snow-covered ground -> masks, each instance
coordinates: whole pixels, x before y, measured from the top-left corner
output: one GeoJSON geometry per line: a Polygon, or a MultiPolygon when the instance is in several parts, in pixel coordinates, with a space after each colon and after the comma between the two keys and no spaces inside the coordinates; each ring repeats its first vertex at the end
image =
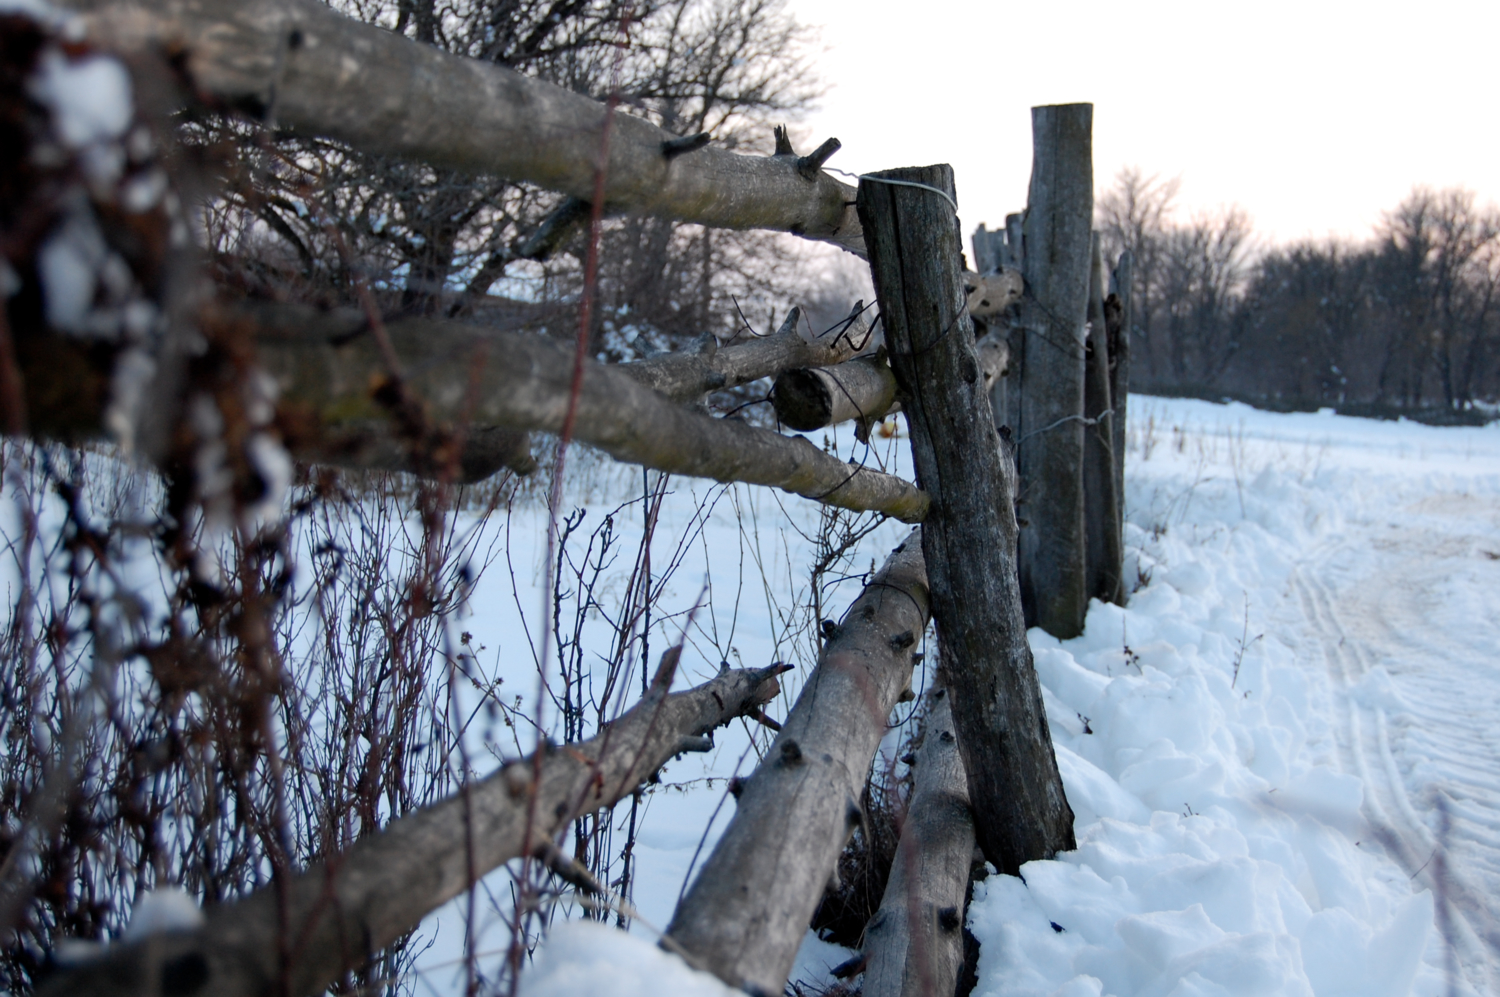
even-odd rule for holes
{"type": "MultiPolygon", "coordinates": [[[[1030,635],[1078,837],[1078,850],[978,884],[968,920],[981,945],[977,994],[983,997],[1177,997],[1272,994],[1367,997],[1495,994],[1500,988],[1500,924],[1490,898],[1500,893],[1500,741],[1486,730],[1500,708],[1500,426],[1443,429],[1317,414],[1273,415],[1238,405],[1132,397],[1127,473],[1129,608],[1093,605],[1083,637],[1061,643],[1036,630],[1030,635]]],[[[813,661],[808,625],[839,614],[858,592],[861,575],[906,533],[898,523],[880,525],[823,579],[821,612],[807,609],[820,507],[764,489],[675,480],[650,547],[656,599],[647,666],[685,634],[679,688],[708,678],[721,664],[796,663],[770,715],[784,716],[813,661]]],[[[617,844],[635,819],[632,933],[561,918],[578,911],[559,904],[551,933],[521,977],[527,997],[582,993],[724,995],[728,990],[654,946],[683,886],[734,812],[726,779],[752,769],[769,733],[746,723],[719,732],[714,752],[673,761],[631,816],[628,803],[613,814],[617,844]]],[[[506,702],[535,717],[546,516],[535,501],[481,522],[468,518],[478,556],[494,555],[461,621],[482,672],[505,680],[506,702]]],[[[562,635],[577,635],[584,686],[596,695],[643,527],[643,493],[655,476],[577,455],[563,506],[586,508],[565,548],[586,578],[597,567],[594,607],[564,598],[562,635]]],[[[472,911],[463,897],[423,922],[418,990],[442,994],[464,989],[466,934],[482,974],[493,973],[508,945],[506,871],[484,881],[472,911]]],[[[525,719],[477,728],[471,756],[481,774],[535,743],[525,719]]],[[[849,953],[808,936],[792,978],[815,990],[849,953]]],[[[870,453],[841,432],[838,452],[910,476],[906,440],[879,440],[870,453]]],[[[547,667],[552,693],[560,692],[556,645],[547,667]]],[[[542,721],[556,734],[558,708],[549,700],[542,721]]],[[[630,699],[617,685],[606,714],[630,699]]]]}
{"type": "MultiPolygon", "coordinates": [[[[981,945],[978,994],[1145,997],[1269,994],[1378,997],[1491,993],[1500,980],[1500,928],[1490,899],[1500,888],[1500,742],[1486,731],[1500,698],[1500,426],[1443,429],[1317,414],[1283,415],[1203,402],[1133,397],[1126,502],[1130,577],[1138,586],[1127,609],[1095,604],[1083,637],[1062,643],[1034,630],[1032,641],[1079,840],[1079,850],[979,884],[968,920],[981,945]]],[[[723,994],[723,988],[655,948],[644,926],[628,937],[593,924],[557,926],[522,981],[528,997],[581,992],[723,994]]],[[[715,756],[668,769],[679,790],[654,796],[643,825],[637,899],[650,922],[665,922],[695,850],[708,848],[727,817],[722,785],[689,781],[749,768],[745,740],[727,737],[715,756]]],[[[740,559],[743,531],[712,520],[698,542],[719,586],[740,559]]],[[[741,600],[734,642],[747,665],[773,650],[772,623],[741,600]]],[[[815,986],[843,953],[809,938],[796,973],[815,986]]],[[[775,509],[760,501],[759,537],[777,528],[775,509]]],[[[781,570],[790,577],[806,559],[787,547],[781,570]]],[[[850,587],[830,597],[835,612],[854,595],[850,587]]],[[[892,538],[882,535],[865,542],[873,553],[892,538]]]]}

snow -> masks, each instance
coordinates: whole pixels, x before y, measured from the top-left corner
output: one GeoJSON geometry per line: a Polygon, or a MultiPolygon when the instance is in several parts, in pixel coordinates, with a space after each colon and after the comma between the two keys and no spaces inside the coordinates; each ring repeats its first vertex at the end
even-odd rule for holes
{"type": "MultiPolygon", "coordinates": [[[[1172,997],[1268,994],[1393,997],[1496,993],[1496,927],[1489,898],[1500,892],[1500,742],[1490,733],[1500,702],[1500,427],[1439,428],[1321,414],[1271,414],[1235,405],[1132,397],[1127,481],[1128,608],[1093,604],[1082,637],[1061,642],[1035,630],[1030,636],[1063,780],[1075,814],[1078,849],[977,884],[968,924],[980,943],[980,997],[1172,997]]],[[[687,630],[678,687],[696,683],[730,664],[797,663],[769,714],[784,717],[810,666],[809,643],[789,626],[788,608],[806,603],[819,507],[768,490],[675,479],[652,544],[653,582],[663,588],[652,617],[651,662],[687,630]]],[[[752,768],[766,732],[738,724],[717,732],[714,751],[672,761],[639,806],[630,932],[565,920],[580,913],[565,898],[549,908],[553,926],[521,978],[526,997],[592,992],[720,996],[724,988],[656,945],[682,888],[734,813],[725,781],[752,768]]],[[[485,533],[472,547],[502,558],[480,577],[464,620],[477,660],[531,704],[537,688],[528,633],[538,634],[546,537],[543,510],[520,502],[510,514],[458,524],[485,533]]],[[[616,540],[596,590],[603,610],[579,617],[586,673],[606,647],[640,533],[642,472],[576,453],[571,459],[564,506],[588,509],[569,549],[577,560],[587,534],[609,515],[616,540]]],[[[423,921],[420,990],[461,992],[465,935],[489,974],[510,942],[503,917],[482,908],[470,926],[464,897],[423,921]]],[[[859,575],[906,532],[889,522],[864,539],[824,593],[823,617],[836,617],[858,591],[859,575]]],[[[533,731],[518,724],[477,729],[472,752],[481,774],[531,748],[533,731]]],[[[807,935],[792,978],[819,988],[849,952],[807,935]]],[[[909,477],[907,441],[882,439],[867,457],[909,477]]],[[[867,456],[845,431],[834,439],[842,458],[867,456]]],[[[508,896],[502,869],[479,896],[508,896]]],[[[215,438],[218,412],[207,406],[198,429],[215,438]]],[[[623,840],[628,801],[614,813],[616,843],[623,840]]],[[[576,597],[562,600],[567,633],[576,597]]],[[[206,478],[223,462],[204,453],[206,478]]],[[[548,679],[558,689],[556,647],[548,679]]],[[[268,459],[268,485],[282,483],[268,459]]],[[[543,723],[556,734],[555,706],[543,723]]]]}
{"type": "Polygon", "coordinates": [[[94,55],[71,61],[58,50],[48,48],[43,54],[32,84],[34,96],[53,110],[53,120],[59,139],[70,148],[80,149],[122,137],[134,114],[130,75],[123,64],[112,56],[94,55]]]}
{"type": "Polygon", "coordinates": [[[566,922],[553,930],[546,945],[520,986],[521,997],[570,997],[581,994],[607,994],[611,997],[657,997],[666,993],[683,997],[733,997],[741,992],[727,987],[711,974],[692,969],[680,958],[636,937],[591,921],[566,922]]]}
{"type": "Polygon", "coordinates": [[[204,915],[190,895],[183,888],[171,887],[142,892],[137,898],[129,924],[122,937],[125,942],[136,942],[158,933],[174,931],[190,931],[201,927],[205,921],[204,915]]]}
{"type": "MultiPolygon", "coordinates": [[[[1030,635],[1078,839],[1077,850],[977,884],[968,923],[981,944],[977,996],[1004,997],[1293,995],[1395,997],[1446,993],[1449,949],[1457,962],[1453,993],[1488,993],[1494,963],[1486,899],[1500,884],[1500,753],[1481,735],[1500,702],[1500,627],[1492,603],[1500,584],[1500,552],[1500,427],[1446,428],[1133,397],[1127,485],[1129,572],[1141,584],[1126,609],[1094,603],[1083,637],[1062,643],[1037,630],[1030,635]],[[1446,873],[1435,877],[1430,861],[1446,818],[1446,873]],[[1453,930],[1437,931],[1444,905],[1453,930]]],[[[610,970],[670,958],[640,929],[608,951],[582,952],[571,932],[543,945],[524,992],[535,997],[572,992],[551,967],[561,958],[588,966],[602,989],[610,970]]],[[[669,876],[672,901],[701,828],[679,804],[663,832],[653,811],[647,821],[642,877],[669,876]]],[[[798,963],[804,981],[821,986],[841,951],[810,938],[798,963]]],[[[663,921],[671,910],[645,882],[636,896],[663,921]]],[[[687,980],[656,992],[717,993],[687,980]]],[[[721,753],[715,771],[728,775],[735,758],[721,753]]]]}

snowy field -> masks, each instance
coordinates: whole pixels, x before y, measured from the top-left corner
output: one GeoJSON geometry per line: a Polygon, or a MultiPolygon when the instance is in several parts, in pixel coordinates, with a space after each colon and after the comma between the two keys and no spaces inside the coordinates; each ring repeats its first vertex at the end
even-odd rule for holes
{"type": "MultiPolygon", "coordinates": [[[[1500,891],[1500,742],[1486,731],[1500,708],[1500,426],[1443,429],[1317,414],[1271,414],[1237,405],[1133,397],[1127,487],[1129,577],[1137,587],[1127,609],[1094,604],[1084,637],[1061,643],[1036,630],[1031,638],[1078,835],[1078,851],[1024,867],[1022,878],[994,875],[977,887],[969,925],[981,943],[979,996],[1174,997],[1271,994],[1378,997],[1496,992],[1500,930],[1489,898],[1500,891]]],[[[775,535],[787,519],[806,531],[816,514],[761,490],[729,489],[700,522],[672,594],[680,604],[699,600],[702,579],[713,579],[715,600],[693,620],[696,680],[729,656],[753,665],[791,655],[760,581],[762,569],[793,591],[809,557],[775,535]]],[[[646,923],[665,924],[690,866],[729,818],[722,777],[754,767],[747,733],[722,734],[715,754],[674,763],[644,809],[635,896],[646,923]]],[[[638,920],[630,937],[594,924],[558,924],[522,981],[528,997],[574,994],[725,994],[724,988],[655,948],[650,927],[638,920]]],[[[792,978],[816,990],[847,953],[809,937],[792,978]]],[[[497,646],[540,595],[507,593],[508,612],[476,607],[497,646]]],[[[890,547],[900,531],[890,524],[862,544],[853,572],[890,547]]],[[[440,942],[428,955],[425,977],[438,991],[452,984],[437,965],[452,948],[440,942]]],[[[853,599],[856,582],[831,590],[829,616],[853,599]]],[[[658,543],[693,527],[664,518],[658,543]]],[[[513,522],[512,565],[538,553],[521,551],[513,522]]]]}

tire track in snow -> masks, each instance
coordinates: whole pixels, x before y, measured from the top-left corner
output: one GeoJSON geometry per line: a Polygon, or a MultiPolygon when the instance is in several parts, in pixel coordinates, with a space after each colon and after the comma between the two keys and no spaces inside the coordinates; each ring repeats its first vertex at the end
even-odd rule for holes
{"type": "Polygon", "coordinates": [[[1431,538],[1398,544],[1387,534],[1376,544],[1355,545],[1348,536],[1312,552],[1291,577],[1307,630],[1323,656],[1336,693],[1339,760],[1345,772],[1361,779],[1365,787],[1363,811],[1372,836],[1417,884],[1431,889],[1440,904],[1439,925],[1445,927],[1460,971],[1474,991],[1490,994],[1500,948],[1489,898],[1500,894],[1500,759],[1492,727],[1500,713],[1475,705],[1500,699],[1500,676],[1493,675],[1493,662],[1476,660],[1471,648],[1460,647],[1416,608],[1439,596],[1430,589],[1447,575],[1433,565],[1431,538]],[[1358,694],[1373,688],[1365,679],[1380,663],[1389,663],[1407,717],[1394,726],[1378,696],[1358,694]],[[1375,564],[1360,571],[1357,583],[1338,585],[1339,563],[1373,555],[1375,564]],[[1435,831],[1438,793],[1448,805],[1448,826],[1442,843],[1435,831]]]}

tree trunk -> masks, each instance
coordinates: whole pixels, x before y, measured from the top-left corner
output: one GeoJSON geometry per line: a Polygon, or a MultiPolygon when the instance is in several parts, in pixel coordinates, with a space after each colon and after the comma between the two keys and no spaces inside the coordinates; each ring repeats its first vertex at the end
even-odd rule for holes
{"type": "MultiPolygon", "coordinates": [[[[800,438],[790,438],[734,420],[718,419],[670,402],[617,369],[585,360],[574,435],[622,461],[679,474],[772,486],[844,508],[879,511],[911,523],[924,516],[928,500],[915,486],[891,475],[849,465],[800,438]]],[[[369,431],[371,426],[392,426],[386,398],[395,382],[362,316],[349,313],[320,313],[301,306],[245,303],[221,320],[246,324],[258,357],[280,388],[279,419],[292,452],[306,459],[329,460],[339,453],[359,455],[365,448],[389,446],[369,431]]],[[[439,427],[479,426],[560,433],[568,410],[574,363],[573,352],[541,337],[432,320],[405,319],[384,329],[406,372],[402,387],[422,404],[426,421],[439,427]]]]}
{"type": "Polygon", "coordinates": [[[658,771],[692,736],[704,734],[740,716],[755,714],[780,691],[776,676],[787,666],[725,672],[693,690],[668,695],[680,648],[668,651],[645,698],[594,738],[536,758],[513,762],[447,800],[395,821],[332,862],[316,865],[278,886],[266,887],[244,899],[210,908],[200,930],[155,935],[132,945],[118,945],[75,970],[56,974],[38,989],[38,997],[139,997],[198,993],[226,997],[298,997],[318,993],[413,928],[426,914],[471,887],[473,878],[540,847],[554,866],[559,861],[551,839],[575,818],[613,805],[658,771]],[[282,965],[283,950],[290,950],[290,965],[282,965]]]}
{"type": "Polygon", "coordinates": [[[599,163],[606,106],[560,86],[527,77],[499,65],[457,57],[376,26],[358,23],[313,0],[139,0],[135,3],[71,0],[71,6],[91,11],[90,34],[117,48],[165,47],[173,52],[197,93],[291,131],[337,139],[361,151],[423,162],[435,167],[529,182],[588,201],[595,197],[596,169],[603,164],[605,205],[608,212],[631,212],[730,229],[766,228],[831,242],[861,256],[864,249],[851,203],[854,189],[796,158],[747,156],[711,147],[680,151],[682,139],[643,119],[616,111],[611,124],[607,163],[599,163]]]}
{"type": "Polygon", "coordinates": [[[959,742],[968,774],[977,835],[986,856],[1002,871],[1015,872],[1022,863],[1073,848],[1072,817],[1059,776],[1022,614],[1015,561],[1017,525],[1013,510],[1014,484],[1001,451],[965,308],[957,225],[950,205],[933,191],[881,183],[883,177],[953,191],[952,168],[944,165],[884,172],[861,180],[858,202],[889,351],[910,428],[915,468],[932,501],[921,535],[945,669],[950,677],[959,742]]]}
{"type": "Polygon", "coordinates": [[[853,829],[861,821],[860,794],[892,709],[909,686],[915,651],[927,624],[929,601],[918,530],[896,550],[844,616],[767,755],[750,778],[739,785],[738,810],[675,913],[666,933],[700,965],[731,985],[759,994],[780,994],[819,900],[853,829]]]}
{"type": "Polygon", "coordinates": [[[1110,391],[1115,410],[1113,424],[1116,485],[1116,495],[1122,527],[1124,522],[1124,468],[1127,444],[1127,425],[1133,315],[1133,255],[1127,251],[1122,253],[1111,277],[1111,295],[1106,301],[1105,315],[1110,347],[1110,391]]]}
{"type": "Polygon", "coordinates": [[[1093,193],[1090,104],[1033,107],[1034,158],[1024,230],[1026,298],[1021,307],[1024,358],[1016,442],[1021,491],[1020,580],[1028,621],[1065,640],[1081,634],[1088,602],[1083,488],[1084,328],[1088,300],[1093,193]]]}
{"type": "Polygon", "coordinates": [[[928,997],[953,994],[964,959],[963,925],[975,840],[964,767],[955,737],[949,698],[944,688],[935,688],[930,695],[923,728],[923,741],[915,766],[915,784],[882,904],[868,926],[864,951],[868,958],[861,987],[862,997],[928,997]]]}
{"type": "Polygon", "coordinates": [[[1109,341],[1106,325],[1104,299],[1105,278],[1098,234],[1093,235],[1086,355],[1084,480],[1088,596],[1110,603],[1122,604],[1123,545],[1117,487],[1113,402],[1111,395],[1109,341]]]}

